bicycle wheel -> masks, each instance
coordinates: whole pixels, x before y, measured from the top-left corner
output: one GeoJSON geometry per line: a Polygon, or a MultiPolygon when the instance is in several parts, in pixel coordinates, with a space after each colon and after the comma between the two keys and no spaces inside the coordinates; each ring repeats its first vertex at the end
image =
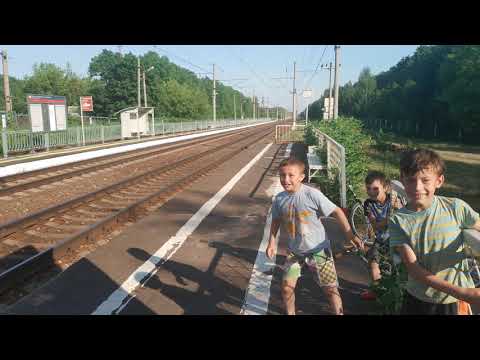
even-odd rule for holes
{"type": "Polygon", "coordinates": [[[361,239],[365,244],[370,246],[373,245],[374,239],[372,235],[373,233],[373,229],[370,223],[364,214],[364,210],[362,204],[356,203],[353,207],[350,214],[350,224],[352,228],[353,233],[361,239]]]}

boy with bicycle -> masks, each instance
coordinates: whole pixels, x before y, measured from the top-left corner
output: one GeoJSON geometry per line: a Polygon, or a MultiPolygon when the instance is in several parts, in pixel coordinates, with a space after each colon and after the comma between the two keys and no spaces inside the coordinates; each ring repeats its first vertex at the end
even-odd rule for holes
{"type": "Polygon", "coordinates": [[[302,184],[305,166],[303,162],[293,157],[282,161],[279,166],[280,183],[285,190],[277,195],[272,203],[272,221],[269,242],[266,251],[268,258],[274,258],[276,236],[281,224],[283,224],[289,239],[287,257],[283,266],[282,297],[288,315],[295,315],[295,289],[297,281],[301,274],[301,270],[304,266],[313,273],[315,282],[321,287],[336,315],[343,315],[342,303],[338,289],[338,281],[329,240],[319,216],[332,216],[336,218],[341,228],[349,241],[354,241],[356,245],[362,247],[361,241],[354,237],[347,219],[342,209],[335,205],[319,190],[302,184]]]}
{"type": "MultiPolygon", "coordinates": [[[[369,264],[372,281],[375,284],[381,279],[380,262],[383,258],[388,257],[389,251],[389,243],[388,220],[393,210],[399,209],[404,205],[396,192],[391,189],[390,182],[382,172],[376,171],[370,171],[365,178],[365,184],[368,197],[363,204],[364,210],[364,214],[368,219],[373,228],[374,236],[374,241],[373,246],[368,249],[366,256],[369,264]]],[[[376,294],[369,290],[367,290],[361,294],[361,298],[365,300],[375,300],[376,294]]]]}
{"type": "Polygon", "coordinates": [[[402,314],[445,315],[464,315],[471,314],[470,304],[480,304],[480,289],[476,289],[471,277],[461,229],[470,228],[480,230],[480,216],[463,200],[435,195],[435,191],[443,185],[445,168],[443,160],[433,151],[425,149],[417,149],[405,152],[400,161],[400,178],[405,187],[408,200],[407,205],[392,216],[389,225],[391,250],[399,254],[408,272],[406,291],[402,306],[402,314]]]}

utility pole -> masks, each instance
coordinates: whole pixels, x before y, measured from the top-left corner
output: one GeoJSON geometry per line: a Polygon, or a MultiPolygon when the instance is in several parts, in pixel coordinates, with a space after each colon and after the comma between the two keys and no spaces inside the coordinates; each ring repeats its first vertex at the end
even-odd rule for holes
{"type": "Polygon", "coordinates": [[[13,110],[12,101],[10,94],[9,80],[8,71],[8,59],[6,49],[1,52],[2,57],[3,69],[4,94],[5,100],[5,108],[7,113],[9,113],[13,110]]]}
{"type": "Polygon", "coordinates": [[[279,111],[278,106],[276,106],[276,121],[278,121],[278,119],[279,111]]]}
{"type": "Polygon", "coordinates": [[[329,101],[328,114],[327,119],[330,120],[331,120],[332,106],[332,82],[331,84],[332,76],[332,62],[330,62],[329,67],[329,101]]]}
{"type": "Polygon", "coordinates": [[[213,117],[214,125],[216,122],[216,89],[215,72],[215,64],[213,64],[213,117]]]}
{"type": "Polygon", "coordinates": [[[335,48],[335,72],[334,85],[335,89],[334,108],[334,119],[337,119],[338,115],[338,111],[339,83],[339,65],[340,47],[339,45],[335,45],[334,50],[335,48]]]}
{"type": "Polygon", "coordinates": [[[240,104],[241,117],[242,121],[244,119],[243,108],[243,101],[241,101],[240,104]]]}
{"type": "Polygon", "coordinates": [[[147,107],[147,102],[146,85],[146,72],[144,68],[143,73],[143,82],[144,98],[144,106],[147,107]]]}
{"type": "Polygon", "coordinates": [[[140,86],[141,82],[140,79],[141,75],[140,66],[140,59],[141,58],[137,57],[137,86],[138,104],[139,109],[141,106],[141,93],[140,86]]]}
{"type": "Polygon", "coordinates": [[[293,79],[293,125],[295,128],[296,124],[296,91],[295,87],[296,73],[296,62],[294,62],[293,79]]]}
{"type": "Polygon", "coordinates": [[[308,125],[308,114],[309,104],[307,99],[306,114],[306,125],[308,125]]]}
{"type": "Polygon", "coordinates": [[[236,105],[235,94],[234,93],[233,98],[234,102],[233,100],[234,109],[234,120],[236,123],[236,105]]]}
{"type": "Polygon", "coordinates": [[[255,104],[256,106],[255,101],[255,94],[253,91],[252,102],[252,109],[253,119],[255,122],[255,104]]]}
{"type": "Polygon", "coordinates": [[[262,104],[263,112],[264,118],[266,114],[265,111],[264,98],[262,95],[262,104]]]}

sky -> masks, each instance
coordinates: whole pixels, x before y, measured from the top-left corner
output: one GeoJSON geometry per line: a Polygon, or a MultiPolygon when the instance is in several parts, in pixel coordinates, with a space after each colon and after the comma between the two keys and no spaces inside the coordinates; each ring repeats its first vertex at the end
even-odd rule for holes
{"type": "MultiPolygon", "coordinates": [[[[266,104],[270,106],[280,105],[292,111],[293,63],[296,62],[296,84],[297,94],[301,95],[302,90],[311,89],[314,95],[309,100],[298,95],[298,112],[303,111],[307,103],[319,98],[329,83],[329,71],[321,68],[322,64],[335,63],[334,45],[168,45],[122,45],[121,52],[142,55],[150,50],[166,56],[174,63],[197,73],[211,72],[214,63],[216,67],[216,79],[237,89],[247,96],[256,95],[261,103],[263,97],[266,104]]],[[[34,63],[54,63],[64,69],[69,62],[74,72],[82,76],[87,75],[90,60],[104,49],[119,51],[119,47],[114,45],[0,45],[0,49],[6,50],[9,58],[9,74],[19,79],[31,74],[34,63]]],[[[404,57],[412,55],[419,45],[342,45],[340,49],[340,86],[349,81],[355,82],[364,67],[369,67],[374,75],[387,70],[404,57]]]]}

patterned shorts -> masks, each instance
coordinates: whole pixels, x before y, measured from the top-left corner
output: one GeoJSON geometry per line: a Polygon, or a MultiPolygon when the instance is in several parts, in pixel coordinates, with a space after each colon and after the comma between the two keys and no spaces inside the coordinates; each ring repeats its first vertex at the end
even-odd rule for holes
{"type": "Polygon", "coordinates": [[[301,270],[303,266],[310,271],[313,276],[315,282],[321,287],[330,286],[334,286],[338,287],[338,280],[332,254],[329,249],[324,249],[317,253],[306,255],[308,256],[301,256],[290,253],[287,254],[286,260],[283,266],[284,271],[283,280],[297,280],[301,275],[301,270]]]}

